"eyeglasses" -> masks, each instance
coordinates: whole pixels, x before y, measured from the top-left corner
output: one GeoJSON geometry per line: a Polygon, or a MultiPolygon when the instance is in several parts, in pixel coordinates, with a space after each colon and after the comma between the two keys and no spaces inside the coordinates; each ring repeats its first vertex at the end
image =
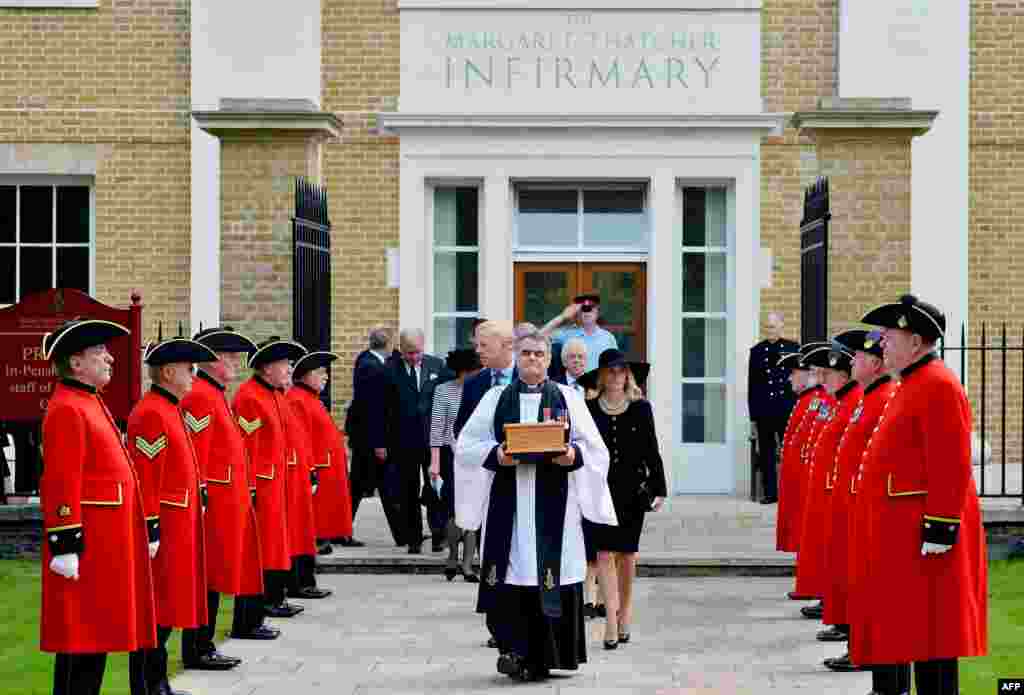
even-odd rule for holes
{"type": "Polygon", "coordinates": [[[582,305],[581,310],[582,312],[587,313],[594,311],[596,307],[593,305],[582,305]]]}

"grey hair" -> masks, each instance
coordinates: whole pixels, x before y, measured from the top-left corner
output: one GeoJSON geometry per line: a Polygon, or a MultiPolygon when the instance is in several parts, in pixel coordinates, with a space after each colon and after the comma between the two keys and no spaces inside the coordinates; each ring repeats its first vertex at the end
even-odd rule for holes
{"type": "Polygon", "coordinates": [[[419,328],[406,328],[400,330],[399,337],[399,345],[409,345],[415,340],[425,340],[425,334],[423,330],[419,328]]]}
{"type": "MultiPolygon", "coordinates": [[[[538,342],[544,344],[549,355],[551,352],[551,340],[549,336],[540,332],[540,330],[530,324],[531,328],[527,330],[517,330],[515,340],[515,353],[519,352],[523,343],[527,341],[538,342]]],[[[517,329],[523,326],[521,323],[517,329]]]]}
{"type": "Polygon", "coordinates": [[[513,334],[516,339],[523,335],[533,332],[538,332],[538,328],[535,324],[528,322],[522,322],[515,325],[514,328],[513,334]]]}
{"type": "Polygon", "coordinates": [[[585,342],[579,338],[571,338],[565,342],[562,347],[560,357],[564,367],[569,350],[577,347],[582,348],[585,359],[587,355],[587,347],[585,342]]]}
{"type": "Polygon", "coordinates": [[[376,326],[370,330],[368,337],[369,345],[369,349],[374,350],[380,350],[387,347],[391,340],[391,330],[384,326],[376,326]]]}

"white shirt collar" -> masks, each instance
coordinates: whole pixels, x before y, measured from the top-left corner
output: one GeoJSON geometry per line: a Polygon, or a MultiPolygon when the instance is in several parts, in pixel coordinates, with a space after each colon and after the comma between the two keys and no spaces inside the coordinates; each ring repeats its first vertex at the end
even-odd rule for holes
{"type": "Polygon", "coordinates": [[[379,352],[375,350],[370,350],[371,353],[378,358],[381,362],[382,363],[386,363],[387,358],[386,357],[386,356],[379,352]]]}

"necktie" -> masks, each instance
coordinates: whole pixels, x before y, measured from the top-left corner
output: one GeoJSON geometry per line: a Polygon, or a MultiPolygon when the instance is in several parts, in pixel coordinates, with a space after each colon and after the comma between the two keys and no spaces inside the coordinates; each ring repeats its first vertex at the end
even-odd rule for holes
{"type": "Polygon", "coordinates": [[[503,370],[495,370],[494,375],[494,382],[495,386],[505,386],[505,376],[503,370]]]}
{"type": "Polygon", "coordinates": [[[413,382],[414,387],[417,391],[419,387],[416,371],[416,367],[413,365],[409,365],[410,376],[413,382]]]}

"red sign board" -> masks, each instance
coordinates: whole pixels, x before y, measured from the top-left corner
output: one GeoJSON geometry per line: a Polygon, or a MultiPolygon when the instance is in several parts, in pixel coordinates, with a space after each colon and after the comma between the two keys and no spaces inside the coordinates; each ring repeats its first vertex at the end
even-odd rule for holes
{"type": "Polygon", "coordinates": [[[130,308],[120,309],[102,304],[83,292],[72,289],[54,289],[27,296],[18,304],[0,310],[0,420],[15,421],[40,421],[44,415],[48,400],[58,379],[53,366],[44,356],[42,341],[44,336],[66,321],[76,318],[102,319],[118,323],[131,330],[129,335],[115,338],[107,345],[114,359],[113,378],[101,395],[115,417],[126,420],[132,408],[141,396],[141,306],[136,295],[130,308]]]}

